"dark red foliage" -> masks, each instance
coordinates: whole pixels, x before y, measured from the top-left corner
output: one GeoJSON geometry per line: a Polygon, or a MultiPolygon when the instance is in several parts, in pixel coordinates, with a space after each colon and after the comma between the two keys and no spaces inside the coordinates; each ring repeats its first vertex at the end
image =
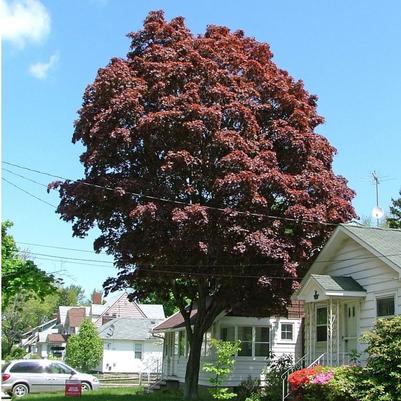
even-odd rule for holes
{"type": "Polygon", "coordinates": [[[269,279],[273,276],[296,278],[303,274],[305,264],[325,242],[333,227],[316,224],[305,224],[302,220],[339,223],[348,221],[355,216],[351,203],[354,193],[348,187],[345,179],[332,173],[332,161],[335,150],[326,139],[313,131],[324,120],[316,112],[316,97],[306,92],[301,81],[294,81],[289,74],[275,65],[268,45],[245,36],[242,31],[232,32],[226,27],[209,25],[204,35],[194,36],[186,27],[182,17],[166,22],[162,11],[149,13],[141,31],[129,34],[132,48],[125,59],[113,59],[107,67],[99,70],[95,82],[87,87],[72,141],[81,143],[86,150],[81,156],[86,176],[79,182],[65,182],[59,186],[61,201],[58,210],[64,220],[73,222],[74,235],[83,236],[96,225],[102,233],[95,242],[95,250],[105,249],[113,255],[120,270],[118,278],[107,281],[107,289],[135,286],[135,296],[140,298],[156,291],[163,299],[171,289],[181,307],[185,297],[196,301],[210,295],[220,311],[226,307],[242,313],[266,314],[287,303],[294,287],[294,281],[269,279]],[[239,211],[294,218],[296,222],[238,214],[239,211]],[[184,202],[187,206],[131,195],[134,193],[184,202]],[[114,189],[114,191],[88,186],[85,182],[114,189]],[[223,212],[205,207],[224,208],[223,212]]]}

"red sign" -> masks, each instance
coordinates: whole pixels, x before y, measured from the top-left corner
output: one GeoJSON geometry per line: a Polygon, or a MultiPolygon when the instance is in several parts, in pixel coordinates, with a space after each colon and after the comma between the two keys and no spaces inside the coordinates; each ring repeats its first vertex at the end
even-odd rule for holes
{"type": "Polygon", "coordinates": [[[74,397],[80,397],[81,395],[81,381],[79,380],[66,380],[65,387],[65,396],[74,397]]]}

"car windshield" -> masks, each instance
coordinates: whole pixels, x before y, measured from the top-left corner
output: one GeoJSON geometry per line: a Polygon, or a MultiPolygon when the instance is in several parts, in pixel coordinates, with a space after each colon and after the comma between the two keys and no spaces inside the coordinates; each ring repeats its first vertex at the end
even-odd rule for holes
{"type": "Polygon", "coordinates": [[[1,372],[4,373],[7,368],[10,364],[11,363],[7,363],[3,364],[1,368],[1,372]]]}

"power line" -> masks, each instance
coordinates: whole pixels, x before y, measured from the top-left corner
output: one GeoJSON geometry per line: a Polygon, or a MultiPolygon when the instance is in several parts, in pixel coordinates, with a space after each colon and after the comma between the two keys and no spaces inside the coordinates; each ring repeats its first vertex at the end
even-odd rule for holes
{"type": "MultiPolygon", "coordinates": [[[[259,213],[239,211],[231,208],[232,212],[242,215],[250,216],[275,220],[295,222],[297,223],[312,224],[332,226],[337,226],[339,223],[333,223],[320,221],[316,221],[277,216],[270,215],[259,213]]],[[[5,161],[2,161],[2,163],[18,168],[54,178],[56,178],[67,181],[75,182],[87,186],[105,190],[115,192],[116,188],[109,187],[88,183],[84,181],[70,179],[46,172],[13,163],[5,161]]],[[[128,191],[124,193],[140,198],[159,201],[162,202],[176,204],[182,206],[193,206],[194,204],[155,196],[136,193],[128,191]]],[[[229,208],[214,207],[205,205],[199,205],[202,207],[209,210],[213,210],[226,213],[229,208]]]]}
{"type": "Polygon", "coordinates": [[[52,207],[53,208],[57,209],[57,206],[54,205],[50,203],[45,200],[40,198],[28,191],[22,188],[15,184],[3,177],[2,176],[2,180],[6,182],[10,185],[14,187],[28,195],[47,205],[52,207]]]}
{"type": "Polygon", "coordinates": [[[38,253],[27,251],[27,253],[28,253],[35,256],[39,256],[57,258],[61,258],[65,260],[78,261],[86,262],[103,263],[108,264],[112,264],[115,262],[109,261],[100,260],[90,259],[77,258],[65,256],[53,255],[38,253]]]}
{"type": "MultiPolygon", "coordinates": [[[[283,264],[277,263],[256,263],[252,264],[216,264],[210,265],[188,264],[164,264],[159,266],[170,267],[196,267],[200,268],[205,267],[270,267],[279,267],[283,264]]],[[[401,252],[399,253],[385,254],[377,256],[367,256],[355,257],[342,259],[320,260],[312,263],[320,263],[343,262],[354,261],[388,257],[400,256],[401,252]]],[[[92,259],[85,259],[61,256],[59,255],[53,255],[37,253],[27,250],[27,253],[37,256],[41,256],[57,258],[67,259],[75,261],[82,261],[89,262],[115,264],[111,261],[100,261],[92,259]]],[[[58,247],[54,246],[38,245],[44,247],[60,249],[80,251],[83,252],[93,252],[71,248],[58,247]]],[[[35,244],[26,243],[22,242],[15,242],[20,244],[35,245],[35,244]]]]}
{"type": "Polygon", "coordinates": [[[19,177],[36,184],[46,188],[49,186],[45,184],[44,184],[32,179],[22,175],[14,172],[8,169],[3,167],[2,169],[7,172],[13,174],[15,176],[19,177]]]}
{"type": "Polygon", "coordinates": [[[24,245],[41,247],[48,248],[66,250],[80,252],[96,254],[100,254],[94,251],[74,248],[62,247],[61,246],[47,245],[34,243],[26,242],[14,241],[18,244],[24,245]]]}

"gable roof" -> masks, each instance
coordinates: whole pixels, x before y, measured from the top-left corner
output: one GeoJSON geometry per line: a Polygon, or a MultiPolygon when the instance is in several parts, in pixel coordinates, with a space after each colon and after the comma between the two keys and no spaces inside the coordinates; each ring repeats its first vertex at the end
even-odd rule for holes
{"type": "Polygon", "coordinates": [[[83,308],[71,308],[67,313],[66,323],[68,322],[69,327],[79,327],[83,320],[85,319],[86,315],[86,310],[83,306],[83,308]]]}
{"type": "Polygon", "coordinates": [[[349,225],[342,225],[342,228],[350,234],[358,242],[365,245],[369,250],[373,250],[382,255],[382,259],[390,262],[401,270],[401,230],[392,229],[374,228],[349,225]]]}
{"type": "Polygon", "coordinates": [[[159,304],[139,304],[134,301],[129,301],[128,297],[128,293],[125,292],[116,299],[112,303],[107,304],[107,306],[95,322],[95,324],[100,325],[104,317],[122,318],[153,319],[164,319],[165,317],[163,305],[159,304]]]}
{"type": "Polygon", "coordinates": [[[61,334],[57,333],[52,333],[54,334],[48,334],[47,338],[47,342],[52,343],[64,343],[66,342],[66,338],[61,334]]]}
{"type": "Polygon", "coordinates": [[[317,274],[323,271],[333,258],[340,247],[343,239],[350,238],[371,253],[373,257],[377,257],[381,261],[401,275],[401,230],[368,227],[359,225],[349,224],[341,224],[335,230],[329,240],[320,252],[318,256],[303,279],[301,285],[303,285],[309,278],[311,274],[317,274]]]}
{"type": "MultiPolygon", "coordinates": [[[[185,327],[185,322],[181,312],[177,312],[165,320],[155,327],[152,329],[155,331],[161,331],[174,329],[181,328],[185,327]]],[[[190,316],[191,320],[191,325],[193,322],[193,320],[197,313],[197,308],[198,307],[194,306],[191,312],[190,316]]]]}
{"type": "Polygon", "coordinates": [[[100,338],[104,340],[145,340],[151,338],[152,336],[151,332],[153,327],[159,323],[160,323],[160,320],[145,319],[131,318],[118,318],[110,321],[105,324],[98,329],[100,338]]]}
{"type": "Polygon", "coordinates": [[[163,320],[165,319],[165,315],[163,307],[163,305],[159,304],[137,304],[149,320],[150,319],[159,319],[163,320]]]}
{"type": "Polygon", "coordinates": [[[315,279],[318,284],[326,291],[366,291],[360,284],[351,277],[340,276],[322,275],[312,274],[311,277],[315,279]]]}

